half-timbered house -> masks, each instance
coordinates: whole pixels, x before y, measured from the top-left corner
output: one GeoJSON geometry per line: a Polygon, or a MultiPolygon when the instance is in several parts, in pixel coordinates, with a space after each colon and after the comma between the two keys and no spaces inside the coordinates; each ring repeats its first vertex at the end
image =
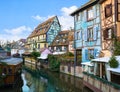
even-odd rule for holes
{"type": "Polygon", "coordinates": [[[74,21],[75,37],[75,44],[76,52],[76,56],[78,56],[78,52],[80,54],[82,54],[82,62],[89,62],[91,58],[96,58],[98,55],[101,49],[101,40],[100,23],[100,6],[98,2],[100,0],[91,0],[85,4],[72,13],[71,16],[74,16],[74,21]]]}
{"type": "Polygon", "coordinates": [[[31,50],[36,49],[40,50],[42,48],[47,48],[52,42],[58,33],[60,30],[61,32],[61,29],[59,21],[57,17],[58,16],[53,16],[55,17],[50,18],[44,22],[38,25],[34,30],[29,36],[27,39],[27,43],[29,46],[29,47],[31,50]]]}
{"type": "Polygon", "coordinates": [[[101,15],[101,23],[102,39],[102,51],[104,54],[104,56],[111,56],[113,52],[114,46],[114,38],[118,38],[119,40],[120,36],[120,30],[119,32],[120,26],[120,0],[100,0],[101,8],[101,13],[100,11],[101,15]]]}
{"type": "Polygon", "coordinates": [[[74,52],[73,45],[74,35],[74,31],[72,30],[62,30],[64,31],[60,31],[53,41],[51,45],[50,44],[49,49],[53,52],[74,52]]]}

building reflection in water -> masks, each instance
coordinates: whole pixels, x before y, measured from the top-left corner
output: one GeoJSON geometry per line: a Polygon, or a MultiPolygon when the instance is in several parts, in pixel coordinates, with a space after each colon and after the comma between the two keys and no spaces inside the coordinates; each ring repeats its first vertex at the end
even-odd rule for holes
{"type": "Polygon", "coordinates": [[[91,90],[85,87],[84,86],[82,82],[82,79],[74,77],[75,76],[71,76],[61,73],[55,73],[47,71],[41,71],[43,72],[38,74],[40,75],[36,74],[37,75],[29,73],[26,71],[24,71],[22,75],[24,82],[24,86],[22,88],[23,92],[92,92],[91,90]]]}

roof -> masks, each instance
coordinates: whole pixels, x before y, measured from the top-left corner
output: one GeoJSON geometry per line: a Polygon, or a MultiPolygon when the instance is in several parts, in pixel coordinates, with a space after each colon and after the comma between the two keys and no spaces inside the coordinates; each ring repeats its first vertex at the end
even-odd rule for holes
{"type": "Polygon", "coordinates": [[[64,45],[68,45],[69,43],[68,39],[68,35],[70,31],[71,30],[62,30],[64,31],[60,31],[53,41],[51,45],[49,46],[53,46],[64,45]],[[65,41],[63,41],[64,38],[65,41]],[[65,36],[65,34],[66,34],[66,35],[65,36]]]}
{"type": "Polygon", "coordinates": [[[46,34],[44,33],[48,32],[49,29],[54,20],[57,16],[53,16],[55,17],[50,18],[44,22],[38,25],[34,30],[29,36],[28,38],[29,38],[40,35],[41,34],[46,34]]]}
{"type": "Polygon", "coordinates": [[[71,16],[73,16],[80,11],[86,10],[85,9],[90,7],[96,4],[99,0],[90,0],[90,1],[86,3],[76,10],[72,13],[71,12],[71,16]]]}
{"type": "Polygon", "coordinates": [[[107,0],[100,0],[99,2],[100,4],[104,2],[105,1],[107,0]]]}
{"type": "Polygon", "coordinates": [[[7,58],[9,59],[4,59],[0,61],[3,62],[9,65],[16,65],[20,63],[22,63],[22,59],[20,58],[7,58]]]}

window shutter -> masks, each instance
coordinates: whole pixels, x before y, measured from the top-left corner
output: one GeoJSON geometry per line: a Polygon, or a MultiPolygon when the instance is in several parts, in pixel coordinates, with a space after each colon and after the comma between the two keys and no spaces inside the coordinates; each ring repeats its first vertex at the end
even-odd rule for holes
{"type": "Polygon", "coordinates": [[[75,40],[77,40],[77,32],[75,32],[75,40]]]}
{"type": "Polygon", "coordinates": [[[82,31],[80,31],[80,40],[82,40],[82,31]]]}
{"type": "Polygon", "coordinates": [[[85,59],[88,60],[88,49],[85,49],[85,59]]]}
{"type": "Polygon", "coordinates": [[[98,51],[98,49],[94,49],[94,58],[98,57],[95,55],[99,54],[98,51]]]}
{"type": "Polygon", "coordinates": [[[86,21],[87,19],[87,14],[85,9],[84,14],[84,20],[82,21],[86,21]]]}
{"type": "Polygon", "coordinates": [[[96,10],[96,6],[94,6],[93,9],[94,18],[96,18],[96,12],[97,14],[96,10]]]}
{"type": "Polygon", "coordinates": [[[84,32],[84,40],[87,41],[88,37],[87,33],[87,29],[85,29],[84,32]]]}
{"type": "Polygon", "coordinates": [[[98,27],[94,27],[93,35],[93,39],[96,40],[97,40],[98,34],[98,27]]]}

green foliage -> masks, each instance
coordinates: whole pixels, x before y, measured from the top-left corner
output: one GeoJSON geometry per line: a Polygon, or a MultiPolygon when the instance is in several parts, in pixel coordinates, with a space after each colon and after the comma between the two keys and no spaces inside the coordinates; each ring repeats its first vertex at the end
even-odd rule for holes
{"type": "Polygon", "coordinates": [[[70,52],[66,52],[68,53],[63,54],[63,56],[74,56],[74,54],[70,52]]]}
{"type": "Polygon", "coordinates": [[[37,52],[35,51],[31,53],[31,55],[36,61],[38,56],[39,57],[40,56],[40,52],[37,52]]]}
{"type": "Polygon", "coordinates": [[[66,53],[69,55],[67,56],[74,56],[74,54],[70,52],[66,53]]]}
{"type": "Polygon", "coordinates": [[[53,55],[48,55],[48,58],[50,70],[55,71],[59,71],[60,67],[60,62],[59,58],[53,55]]]}
{"type": "Polygon", "coordinates": [[[115,56],[112,56],[109,61],[109,64],[111,68],[117,68],[119,66],[119,62],[117,61],[115,56]]]}
{"type": "Polygon", "coordinates": [[[120,55],[120,42],[118,41],[116,40],[118,39],[115,39],[114,44],[114,54],[115,56],[120,55]]]}
{"type": "Polygon", "coordinates": [[[90,55],[90,59],[94,59],[94,56],[92,55],[90,55]]]}
{"type": "MultiPolygon", "coordinates": [[[[2,75],[2,69],[0,67],[0,86],[3,86],[4,84],[4,78],[8,75],[2,75]]],[[[4,62],[0,62],[0,64],[4,65],[2,66],[6,66],[8,65],[4,62]]]]}

